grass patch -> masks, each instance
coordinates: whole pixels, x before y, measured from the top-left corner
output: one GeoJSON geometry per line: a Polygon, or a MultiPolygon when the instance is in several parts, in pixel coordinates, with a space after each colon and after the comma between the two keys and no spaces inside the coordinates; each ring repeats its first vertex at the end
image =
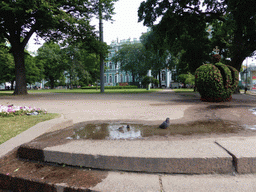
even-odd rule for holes
{"type": "Polygon", "coordinates": [[[23,116],[5,117],[0,117],[0,144],[1,144],[12,138],[33,126],[41,122],[56,118],[60,116],[59,114],[54,114],[50,113],[48,114],[43,114],[36,116],[26,116],[28,115],[23,116]]]}
{"type": "Polygon", "coordinates": [[[174,89],[172,90],[176,93],[193,93],[194,91],[193,87],[192,89],[186,88],[181,88],[179,89],[174,89]]]}
{"type": "Polygon", "coordinates": [[[8,96],[13,94],[14,91],[0,91],[0,96],[4,96],[8,95],[8,96]]]}

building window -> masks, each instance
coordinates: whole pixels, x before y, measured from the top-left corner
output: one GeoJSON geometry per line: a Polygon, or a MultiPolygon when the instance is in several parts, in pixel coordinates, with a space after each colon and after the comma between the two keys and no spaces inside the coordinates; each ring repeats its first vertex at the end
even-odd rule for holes
{"type": "Polygon", "coordinates": [[[129,77],[127,73],[126,77],[126,81],[128,84],[129,81],[129,77]]]}
{"type": "Polygon", "coordinates": [[[107,78],[108,77],[104,76],[104,83],[107,83],[107,78]]]}
{"type": "Polygon", "coordinates": [[[112,76],[109,76],[109,83],[112,83],[112,76]]]}
{"type": "Polygon", "coordinates": [[[112,62],[109,63],[109,68],[112,69],[112,62]]]}
{"type": "Polygon", "coordinates": [[[117,81],[117,75],[115,75],[115,83],[119,83],[117,81]]]}

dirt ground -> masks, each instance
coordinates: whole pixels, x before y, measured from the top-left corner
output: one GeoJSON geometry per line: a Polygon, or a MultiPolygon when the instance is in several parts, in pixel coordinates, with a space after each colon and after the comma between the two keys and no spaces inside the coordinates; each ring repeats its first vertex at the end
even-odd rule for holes
{"type": "MultiPolygon", "coordinates": [[[[171,120],[171,128],[164,130],[165,134],[154,134],[144,138],[150,140],[163,140],[170,139],[175,140],[225,137],[242,136],[249,136],[256,135],[256,131],[252,129],[246,129],[245,127],[254,127],[256,117],[251,109],[256,108],[256,97],[239,94],[234,95],[232,101],[228,102],[212,103],[204,102],[200,101],[200,96],[196,93],[187,93],[161,92],[160,93],[140,94],[121,94],[115,95],[111,94],[86,96],[81,94],[61,94],[53,95],[49,94],[33,95],[22,97],[0,97],[0,104],[5,104],[26,105],[30,104],[45,108],[50,112],[62,113],[67,117],[72,117],[75,123],[91,120],[91,122],[99,123],[96,117],[103,122],[116,121],[115,117],[108,120],[99,116],[98,111],[94,108],[103,105],[103,109],[109,106],[115,105],[115,112],[119,112],[123,109],[131,106],[132,110],[136,110],[136,114],[140,114],[142,118],[135,118],[131,119],[132,114],[121,114],[123,122],[127,121],[137,123],[155,126],[159,124],[161,118],[165,119],[164,113],[159,112],[159,118],[154,121],[148,121],[146,116],[147,112],[151,107],[155,109],[165,110],[186,108],[182,118],[171,120]],[[84,109],[88,106],[90,112],[83,110],[79,110],[77,105],[84,104],[84,109]],[[93,117],[82,117],[91,113],[93,117]],[[180,131],[172,132],[175,128],[180,131]]],[[[16,177],[21,177],[42,182],[55,183],[65,183],[70,186],[84,187],[88,188],[96,185],[108,176],[108,171],[102,170],[92,170],[88,168],[74,167],[70,167],[63,165],[48,164],[17,159],[16,150],[0,159],[0,174],[9,175],[16,177]]],[[[40,137],[35,140],[41,148],[49,146],[58,145],[64,142],[63,138],[67,137],[72,128],[69,128],[69,132],[59,132],[53,137],[40,137]]],[[[110,117],[114,115],[111,112],[110,117]]],[[[110,111],[106,111],[105,115],[110,111]]],[[[153,116],[158,114],[152,114],[153,116]]]]}

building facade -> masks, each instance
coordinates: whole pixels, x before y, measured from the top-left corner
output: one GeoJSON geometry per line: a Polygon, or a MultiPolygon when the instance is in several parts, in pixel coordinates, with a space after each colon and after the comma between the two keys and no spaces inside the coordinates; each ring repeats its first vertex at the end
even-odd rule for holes
{"type": "MultiPolygon", "coordinates": [[[[113,40],[109,46],[112,48],[110,48],[108,58],[106,63],[105,61],[105,67],[106,69],[104,75],[104,85],[107,86],[116,86],[122,84],[127,84],[131,83],[133,78],[131,73],[130,72],[122,71],[119,62],[115,63],[112,60],[112,58],[116,53],[118,51],[121,49],[123,44],[127,44],[132,43],[130,44],[139,43],[141,41],[135,38],[132,40],[130,39],[118,41],[118,39],[114,41],[113,40]]],[[[164,87],[169,88],[171,84],[171,71],[167,68],[163,69],[160,73],[161,77],[161,83],[162,87],[164,87]]],[[[158,74],[157,79],[159,79],[159,75],[158,74]]]]}
{"type": "Polygon", "coordinates": [[[123,44],[134,43],[140,43],[140,41],[135,38],[132,40],[130,39],[118,41],[118,39],[114,41],[113,40],[109,46],[111,47],[109,51],[107,62],[105,62],[105,67],[106,69],[104,75],[104,85],[107,86],[116,86],[120,84],[129,84],[131,81],[132,83],[132,75],[130,72],[122,71],[120,67],[120,63],[119,62],[115,63],[112,60],[112,58],[116,53],[118,51],[121,49],[123,44]]]}

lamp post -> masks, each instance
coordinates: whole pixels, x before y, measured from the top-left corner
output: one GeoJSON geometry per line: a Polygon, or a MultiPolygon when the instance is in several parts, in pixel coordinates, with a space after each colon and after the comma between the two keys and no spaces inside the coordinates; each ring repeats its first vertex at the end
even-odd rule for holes
{"type": "MultiPolygon", "coordinates": [[[[104,67],[103,56],[101,52],[100,54],[100,85],[101,93],[105,92],[104,91],[104,67]]],[[[103,41],[103,29],[102,24],[103,26],[102,19],[102,15],[101,0],[99,0],[99,31],[100,39],[99,39],[102,43],[103,41]]]]}

